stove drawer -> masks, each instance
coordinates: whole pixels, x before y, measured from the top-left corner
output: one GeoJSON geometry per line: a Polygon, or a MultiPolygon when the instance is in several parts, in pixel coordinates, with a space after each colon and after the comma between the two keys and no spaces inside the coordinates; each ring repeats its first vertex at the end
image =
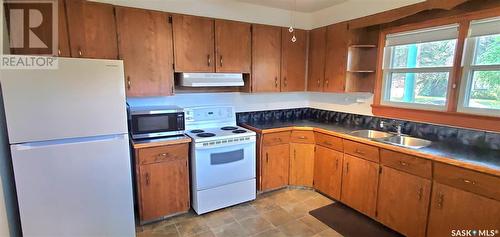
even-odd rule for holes
{"type": "Polygon", "coordinates": [[[142,148],[138,150],[138,157],[140,165],[169,161],[181,159],[187,159],[188,151],[188,143],[183,144],[171,145],[162,146],[147,148],[142,148]]]}

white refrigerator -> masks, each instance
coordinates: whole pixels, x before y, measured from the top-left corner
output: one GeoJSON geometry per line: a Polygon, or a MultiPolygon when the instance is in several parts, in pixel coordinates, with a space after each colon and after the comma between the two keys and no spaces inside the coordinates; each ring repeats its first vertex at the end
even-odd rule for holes
{"type": "Polygon", "coordinates": [[[0,82],[2,89],[17,194],[23,236],[135,236],[135,227],[131,173],[131,165],[128,139],[123,62],[116,60],[104,60],[59,58],[59,70],[2,70],[0,82]]]}

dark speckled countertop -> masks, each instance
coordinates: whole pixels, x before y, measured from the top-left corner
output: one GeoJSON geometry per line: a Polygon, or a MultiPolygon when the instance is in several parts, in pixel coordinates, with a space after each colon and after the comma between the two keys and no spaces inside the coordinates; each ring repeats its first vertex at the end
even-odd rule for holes
{"type": "MultiPolygon", "coordinates": [[[[481,148],[459,144],[436,141],[433,141],[431,145],[427,147],[418,149],[407,148],[405,147],[400,149],[405,149],[415,151],[424,155],[429,155],[439,157],[436,159],[438,162],[440,157],[456,161],[474,166],[478,166],[491,169],[493,174],[500,174],[500,150],[497,150],[481,148]]],[[[365,127],[358,127],[327,123],[323,123],[306,120],[299,120],[291,122],[278,122],[247,124],[243,124],[257,130],[261,130],[292,127],[310,127],[317,128],[337,133],[348,135],[353,131],[363,129],[369,129],[365,127]]],[[[360,142],[363,139],[382,144],[389,144],[375,139],[370,139],[359,137],[360,142]]]]}

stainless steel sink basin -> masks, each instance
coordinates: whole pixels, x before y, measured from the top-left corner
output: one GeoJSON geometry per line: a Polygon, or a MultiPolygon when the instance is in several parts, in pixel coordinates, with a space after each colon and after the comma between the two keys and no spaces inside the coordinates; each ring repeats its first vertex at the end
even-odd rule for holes
{"type": "Polygon", "coordinates": [[[361,137],[373,139],[387,138],[395,135],[389,133],[373,130],[358,130],[350,133],[351,135],[361,137]]]}
{"type": "Polygon", "coordinates": [[[400,146],[417,149],[429,146],[432,142],[424,139],[417,138],[406,136],[394,136],[390,137],[387,137],[383,139],[382,140],[388,143],[400,146]]]}

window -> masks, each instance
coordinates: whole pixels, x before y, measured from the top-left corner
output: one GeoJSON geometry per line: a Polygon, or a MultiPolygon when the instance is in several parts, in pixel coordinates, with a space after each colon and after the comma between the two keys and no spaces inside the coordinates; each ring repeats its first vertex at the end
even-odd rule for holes
{"type": "Polygon", "coordinates": [[[458,34],[458,24],[453,24],[444,26],[422,29],[420,30],[386,35],[386,43],[384,51],[383,83],[381,100],[381,104],[399,107],[423,109],[436,110],[446,110],[448,88],[450,77],[452,72],[458,34]]]}
{"type": "Polygon", "coordinates": [[[466,40],[463,62],[463,72],[461,81],[459,103],[457,107],[459,112],[500,116],[500,17],[471,21],[469,29],[469,34],[466,40]]]}

